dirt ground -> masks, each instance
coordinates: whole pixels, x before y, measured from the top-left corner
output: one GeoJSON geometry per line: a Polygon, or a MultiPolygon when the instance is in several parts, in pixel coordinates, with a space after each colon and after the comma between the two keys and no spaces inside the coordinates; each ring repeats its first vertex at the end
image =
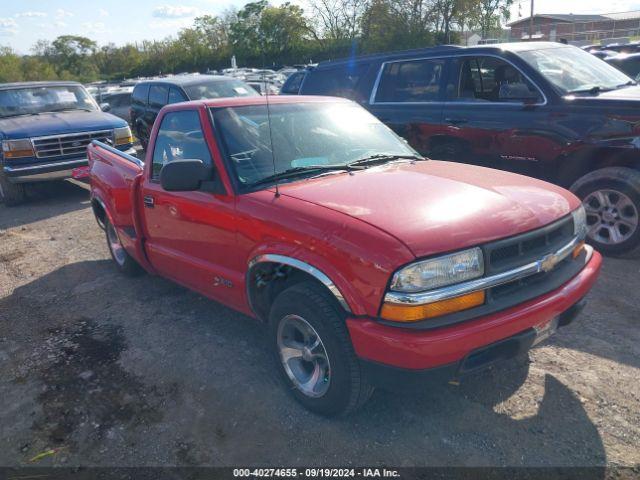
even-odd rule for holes
{"type": "Polygon", "coordinates": [[[42,187],[29,204],[11,209],[0,205],[0,465],[90,465],[113,466],[164,465],[250,465],[549,466],[640,465],[640,259],[606,259],[601,278],[580,318],[531,352],[527,358],[464,381],[461,386],[428,385],[416,392],[377,392],[361,412],[347,419],[329,420],[310,414],[295,403],[281,387],[267,355],[263,327],[252,320],[167,281],[146,275],[132,280],[118,274],[110,261],[104,236],[92,217],[86,188],[67,182],[42,187]],[[29,463],[31,458],[53,447],[55,453],[29,463]]]}

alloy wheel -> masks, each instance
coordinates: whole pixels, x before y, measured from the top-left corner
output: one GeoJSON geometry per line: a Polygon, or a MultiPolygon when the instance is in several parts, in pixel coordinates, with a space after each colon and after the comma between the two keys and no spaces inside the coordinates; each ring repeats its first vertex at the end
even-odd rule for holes
{"type": "Polygon", "coordinates": [[[126,260],[126,253],[112,224],[108,221],[107,228],[107,237],[110,249],[112,253],[114,259],[119,266],[123,266],[126,260]]]}
{"type": "Polygon", "coordinates": [[[321,397],[328,391],[331,379],[331,370],[329,358],[324,345],[317,331],[303,318],[297,315],[287,315],[279,323],[277,334],[277,343],[280,359],[287,375],[297,389],[309,397],[321,397]]]}
{"type": "Polygon", "coordinates": [[[589,238],[602,244],[612,245],[621,243],[629,239],[637,230],[639,223],[638,209],[631,199],[620,191],[609,189],[601,189],[593,192],[586,196],[583,202],[587,215],[588,234],[589,238]]]}

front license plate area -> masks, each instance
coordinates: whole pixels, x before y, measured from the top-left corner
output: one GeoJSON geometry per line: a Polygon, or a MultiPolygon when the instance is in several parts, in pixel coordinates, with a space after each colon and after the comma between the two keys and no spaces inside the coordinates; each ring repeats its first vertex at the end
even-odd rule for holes
{"type": "Polygon", "coordinates": [[[542,342],[547,339],[556,332],[558,327],[559,317],[556,317],[546,324],[540,327],[536,327],[536,337],[533,343],[534,346],[542,342]]]}

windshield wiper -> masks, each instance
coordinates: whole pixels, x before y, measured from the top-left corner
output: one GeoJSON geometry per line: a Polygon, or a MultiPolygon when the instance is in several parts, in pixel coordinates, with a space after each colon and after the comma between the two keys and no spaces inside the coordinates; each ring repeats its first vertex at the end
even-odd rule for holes
{"type": "Polygon", "coordinates": [[[90,109],[78,107],[64,107],[66,108],[53,109],[47,110],[40,113],[51,113],[69,111],[79,110],[89,112],[93,111],[90,109]]]}
{"type": "Polygon", "coordinates": [[[403,159],[412,160],[416,160],[421,161],[426,160],[425,158],[417,155],[413,155],[407,154],[408,155],[385,154],[375,154],[354,161],[347,164],[349,167],[358,166],[374,164],[381,164],[390,161],[403,159]]]}
{"type": "Polygon", "coordinates": [[[250,186],[255,186],[279,180],[299,176],[311,172],[339,171],[340,170],[347,171],[360,170],[365,167],[352,166],[350,163],[346,165],[317,165],[305,166],[290,168],[280,172],[270,175],[250,184],[250,186]]]}
{"type": "Polygon", "coordinates": [[[584,93],[591,94],[595,95],[604,92],[610,91],[613,89],[600,86],[592,86],[594,87],[587,88],[583,88],[579,89],[571,90],[566,93],[571,94],[575,94],[584,93]]]}
{"type": "Polygon", "coordinates": [[[8,115],[4,115],[0,116],[0,118],[10,118],[22,116],[35,116],[41,114],[38,112],[27,112],[25,113],[17,113],[8,115]]]}
{"type": "Polygon", "coordinates": [[[633,86],[637,85],[637,82],[633,80],[629,80],[628,82],[621,84],[617,85],[616,88],[617,89],[618,89],[629,86],[633,86]]]}

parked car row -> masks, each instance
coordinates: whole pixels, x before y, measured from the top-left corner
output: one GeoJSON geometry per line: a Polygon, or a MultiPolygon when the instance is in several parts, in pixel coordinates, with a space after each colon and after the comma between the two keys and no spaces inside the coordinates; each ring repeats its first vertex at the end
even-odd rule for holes
{"type": "Polygon", "coordinates": [[[640,245],[640,87],[627,75],[579,48],[556,43],[534,42],[467,47],[439,47],[320,63],[317,67],[308,69],[300,77],[290,76],[281,93],[342,96],[357,101],[409,142],[420,153],[432,158],[478,164],[538,177],[570,189],[582,199],[586,207],[590,242],[605,253],[614,254],[631,250],[640,245]]]}

